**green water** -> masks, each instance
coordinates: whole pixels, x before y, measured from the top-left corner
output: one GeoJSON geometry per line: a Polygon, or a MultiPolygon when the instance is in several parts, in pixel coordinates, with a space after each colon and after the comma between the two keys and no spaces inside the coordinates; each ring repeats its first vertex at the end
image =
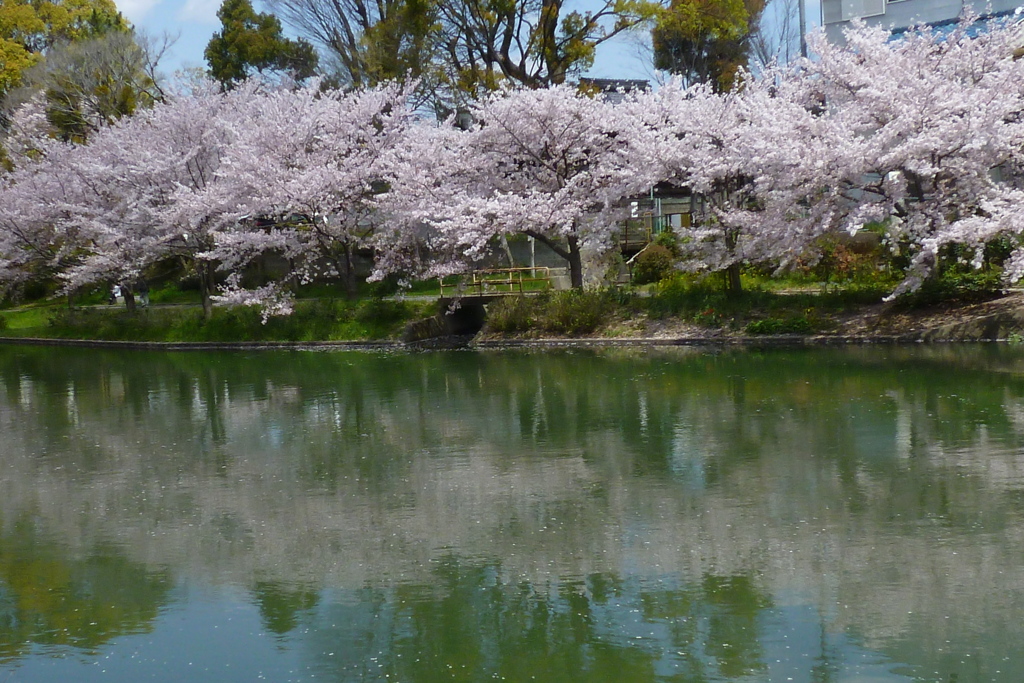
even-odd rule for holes
{"type": "Polygon", "coordinates": [[[688,349],[555,352],[315,353],[157,353],[0,347],[0,683],[35,681],[721,681],[843,683],[1024,681],[1024,349],[949,347],[709,353],[688,349]]]}

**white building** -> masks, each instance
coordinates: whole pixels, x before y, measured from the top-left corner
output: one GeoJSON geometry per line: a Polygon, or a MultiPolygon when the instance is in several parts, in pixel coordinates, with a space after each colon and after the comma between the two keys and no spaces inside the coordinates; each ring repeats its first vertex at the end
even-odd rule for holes
{"type": "Polygon", "coordinates": [[[853,19],[861,18],[869,25],[880,25],[897,30],[924,23],[935,25],[956,21],[966,7],[972,7],[979,15],[994,16],[1011,13],[1021,4],[1021,0],[821,0],[822,21],[830,41],[843,42],[843,32],[853,19]]]}

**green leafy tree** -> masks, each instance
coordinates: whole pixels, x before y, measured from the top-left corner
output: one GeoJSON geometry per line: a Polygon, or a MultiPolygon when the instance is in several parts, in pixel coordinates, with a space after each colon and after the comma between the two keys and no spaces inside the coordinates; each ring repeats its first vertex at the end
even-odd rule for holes
{"type": "Polygon", "coordinates": [[[563,0],[455,0],[440,4],[444,34],[444,65],[463,90],[473,92],[481,87],[492,88],[501,80],[507,80],[530,87],[543,87],[564,83],[569,76],[583,71],[592,64],[598,46],[626,30],[658,16],[661,5],[645,0],[604,0],[589,11],[564,11],[563,0]]]}
{"type": "Polygon", "coordinates": [[[210,68],[210,74],[226,88],[250,76],[254,72],[262,74],[267,71],[278,71],[291,73],[298,81],[311,76],[317,68],[318,59],[312,44],[302,39],[293,41],[283,36],[281,23],[274,14],[257,13],[249,0],[224,0],[218,13],[223,29],[213,35],[205,51],[205,56],[210,68]]]}
{"type": "Polygon", "coordinates": [[[439,0],[267,0],[268,6],[301,35],[306,36],[321,49],[325,59],[330,65],[327,69],[340,84],[347,87],[374,86],[384,81],[412,77],[420,79],[429,68],[436,54],[439,0]]]}
{"type": "Polygon", "coordinates": [[[591,66],[598,45],[658,15],[661,4],[652,0],[598,0],[586,11],[567,10],[562,0],[268,0],[268,4],[298,33],[309,37],[332,62],[340,83],[353,86],[373,85],[382,81],[410,76],[420,79],[420,101],[443,113],[507,81],[532,88],[560,84],[591,66]]]}
{"type": "Polygon", "coordinates": [[[43,92],[47,117],[55,137],[81,142],[101,127],[162,99],[163,95],[156,77],[156,62],[160,58],[138,42],[131,32],[111,31],[96,38],[56,44],[49,50],[44,58],[22,74],[22,86],[9,93],[4,109],[12,110],[43,92]]]}
{"type": "Polygon", "coordinates": [[[365,30],[361,41],[363,56],[363,83],[369,87],[387,81],[409,77],[421,78],[436,52],[437,3],[433,0],[402,0],[380,21],[365,30]]]}
{"type": "Polygon", "coordinates": [[[738,71],[747,65],[753,39],[765,6],[765,0],[672,0],[668,8],[662,11],[652,32],[655,67],[676,74],[689,83],[710,83],[719,93],[733,88],[738,71]]]}
{"type": "Polygon", "coordinates": [[[95,37],[111,31],[128,31],[128,25],[118,12],[114,0],[0,0],[0,96],[20,83],[23,72],[38,62],[45,53],[57,43],[72,42],[95,37]]]}

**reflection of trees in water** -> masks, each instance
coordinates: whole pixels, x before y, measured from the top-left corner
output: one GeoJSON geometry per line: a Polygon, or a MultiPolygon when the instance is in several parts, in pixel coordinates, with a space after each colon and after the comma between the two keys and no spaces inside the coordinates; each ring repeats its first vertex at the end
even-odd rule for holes
{"type": "MultiPolygon", "coordinates": [[[[809,595],[820,607],[825,629],[857,632],[872,647],[898,649],[914,634],[913,652],[901,658],[951,670],[952,664],[927,656],[947,640],[966,644],[1019,637],[1024,568],[1013,550],[1024,543],[1020,447],[1024,436],[1024,388],[1015,351],[869,349],[780,353],[611,352],[599,354],[162,354],[0,349],[0,428],[10,448],[0,492],[0,510],[8,521],[28,509],[76,552],[108,537],[137,562],[248,585],[268,627],[279,634],[328,607],[315,601],[322,586],[351,590],[368,585],[427,585],[440,558],[492,568],[499,561],[506,586],[530,586],[530,596],[584,577],[676,574],[688,586],[704,586],[705,577],[748,577],[758,595],[809,595]]],[[[824,682],[835,664],[823,653],[819,675],[824,682]]],[[[505,593],[489,609],[520,607],[505,593]]]]}
{"type": "Polygon", "coordinates": [[[473,563],[449,554],[437,560],[430,585],[400,585],[384,591],[363,590],[356,597],[342,597],[305,616],[308,633],[301,641],[321,673],[333,680],[517,680],[651,681],[659,678],[689,681],[732,680],[767,670],[761,645],[770,601],[747,576],[707,576],[693,584],[673,585],[673,581],[645,582],[598,573],[575,581],[544,584],[510,581],[499,563],[473,563]]]}
{"type": "Polygon", "coordinates": [[[36,530],[31,519],[15,522],[0,538],[0,662],[24,656],[39,646],[70,646],[94,652],[102,645],[121,635],[149,631],[161,607],[168,602],[169,585],[166,577],[124,557],[118,548],[101,546],[93,548],[85,557],[69,558],[65,548],[48,540],[36,530]]]}
{"type": "Polygon", "coordinates": [[[258,607],[265,628],[281,637],[296,628],[303,613],[311,610],[319,603],[319,593],[310,587],[295,586],[281,581],[257,581],[252,588],[252,595],[258,607]]]}

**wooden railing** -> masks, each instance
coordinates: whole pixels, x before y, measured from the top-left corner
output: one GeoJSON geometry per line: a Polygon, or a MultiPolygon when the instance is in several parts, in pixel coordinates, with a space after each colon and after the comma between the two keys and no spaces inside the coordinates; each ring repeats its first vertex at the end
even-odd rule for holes
{"type": "Polygon", "coordinates": [[[450,296],[484,296],[521,294],[552,289],[554,285],[551,269],[546,267],[524,268],[490,269],[474,271],[463,275],[440,279],[441,297],[450,296]]]}

